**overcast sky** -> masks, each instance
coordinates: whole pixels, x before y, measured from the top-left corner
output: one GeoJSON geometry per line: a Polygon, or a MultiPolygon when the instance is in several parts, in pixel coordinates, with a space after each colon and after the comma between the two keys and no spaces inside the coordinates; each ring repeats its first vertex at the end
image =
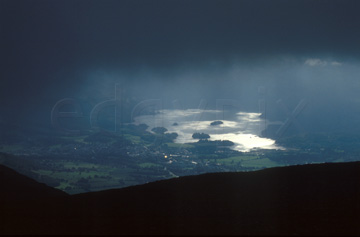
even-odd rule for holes
{"type": "MultiPolygon", "coordinates": [[[[111,88],[113,81],[108,78],[125,77],[132,83],[156,86],[178,86],[195,93],[204,87],[204,81],[216,86],[204,88],[204,94],[220,93],[221,97],[242,92],[247,98],[249,91],[263,84],[271,89],[276,78],[296,78],[273,89],[273,93],[281,88],[289,92],[287,85],[298,84],[300,92],[294,91],[289,94],[300,94],[311,87],[323,88],[323,78],[341,74],[343,84],[348,80],[355,85],[341,91],[346,92],[357,87],[357,67],[360,54],[360,1],[308,0],[301,1],[291,0],[247,0],[217,0],[131,0],[127,1],[56,0],[0,0],[0,75],[1,79],[0,104],[2,108],[0,118],[17,117],[21,114],[47,113],[52,104],[62,98],[92,91],[91,86],[111,88]],[[237,93],[232,85],[234,79],[249,87],[237,93]],[[220,80],[227,82],[220,86],[214,82],[220,80]],[[309,84],[315,77],[320,79],[314,84],[309,84]],[[189,89],[189,80],[195,85],[189,89]]],[[[330,84],[337,88],[338,84],[331,80],[330,84]]],[[[330,94],[331,87],[326,93],[324,88],[321,93],[330,94]]],[[[179,89],[179,95],[184,92],[179,89]]]]}
{"type": "Polygon", "coordinates": [[[1,0],[1,29],[2,63],[8,66],[23,64],[34,66],[45,63],[48,71],[62,66],[73,67],[102,64],[112,64],[120,66],[127,64],[145,64],[153,66],[165,66],[179,63],[186,60],[223,59],[230,57],[246,57],[250,55],[256,57],[268,56],[274,54],[292,54],[311,55],[326,54],[334,56],[358,56],[360,51],[358,44],[360,40],[359,1],[305,1],[288,0],[282,1],[238,0],[234,1],[166,0],[130,0],[102,1],[80,0],[62,1],[57,0],[47,1],[28,0],[24,1],[11,0],[7,1],[1,0]]]}

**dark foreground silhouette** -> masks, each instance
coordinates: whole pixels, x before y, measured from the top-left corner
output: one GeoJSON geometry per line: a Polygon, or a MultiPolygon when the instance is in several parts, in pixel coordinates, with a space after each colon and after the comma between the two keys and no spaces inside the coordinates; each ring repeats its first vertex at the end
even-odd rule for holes
{"type": "Polygon", "coordinates": [[[74,195],[70,196],[65,193],[38,183],[3,166],[0,166],[1,203],[0,208],[0,234],[176,234],[209,235],[213,234],[264,235],[360,235],[360,162],[295,166],[267,169],[253,172],[231,173],[218,173],[184,177],[120,189],[74,195]]]}

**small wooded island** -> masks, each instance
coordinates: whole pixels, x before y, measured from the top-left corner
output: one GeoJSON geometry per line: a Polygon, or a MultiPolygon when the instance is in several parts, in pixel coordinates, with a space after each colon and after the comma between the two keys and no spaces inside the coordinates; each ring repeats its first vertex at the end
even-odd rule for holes
{"type": "Polygon", "coordinates": [[[214,126],[219,125],[224,123],[221,121],[215,121],[209,124],[212,126],[214,126]]]}
{"type": "Polygon", "coordinates": [[[197,139],[206,139],[210,138],[210,135],[209,134],[201,133],[194,133],[192,136],[192,138],[197,139]]]}

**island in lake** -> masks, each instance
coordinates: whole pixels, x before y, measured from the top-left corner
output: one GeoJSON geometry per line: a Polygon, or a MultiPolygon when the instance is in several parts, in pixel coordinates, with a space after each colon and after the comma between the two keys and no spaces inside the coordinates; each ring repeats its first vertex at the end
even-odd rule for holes
{"type": "Polygon", "coordinates": [[[221,121],[215,121],[209,124],[212,126],[214,126],[219,125],[224,123],[221,121]]]}
{"type": "Polygon", "coordinates": [[[194,133],[192,136],[192,138],[197,139],[206,139],[210,138],[210,135],[209,134],[201,133],[194,133]]]}

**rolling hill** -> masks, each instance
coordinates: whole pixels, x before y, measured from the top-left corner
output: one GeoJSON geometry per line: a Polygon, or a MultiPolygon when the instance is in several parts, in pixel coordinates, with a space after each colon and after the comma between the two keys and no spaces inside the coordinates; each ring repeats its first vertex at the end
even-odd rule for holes
{"type": "Polygon", "coordinates": [[[360,161],[349,163],[331,163],[273,168],[250,172],[226,173],[215,173],[164,180],[132,187],[73,195],[67,195],[44,186],[0,166],[1,178],[17,180],[12,183],[0,182],[0,188],[14,196],[13,200],[7,199],[0,208],[0,234],[130,234],[227,235],[360,235],[360,161]],[[38,198],[19,198],[15,196],[24,197],[33,187],[38,198]],[[16,185],[16,191],[9,191],[8,185],[16,185]]]}
{"type": "Polygon", "coordinates": [[[41,198],[52,197],[65,196],[69,195],[64,192],[60,190],[53,188],[41,183],[36,182],[36,181],[13,170],[5,166],[0,165],[0,187],[1,191],[0,196],[0,201],[19,200],[31,200],[31,199],[35,200],[41,198]]]}

